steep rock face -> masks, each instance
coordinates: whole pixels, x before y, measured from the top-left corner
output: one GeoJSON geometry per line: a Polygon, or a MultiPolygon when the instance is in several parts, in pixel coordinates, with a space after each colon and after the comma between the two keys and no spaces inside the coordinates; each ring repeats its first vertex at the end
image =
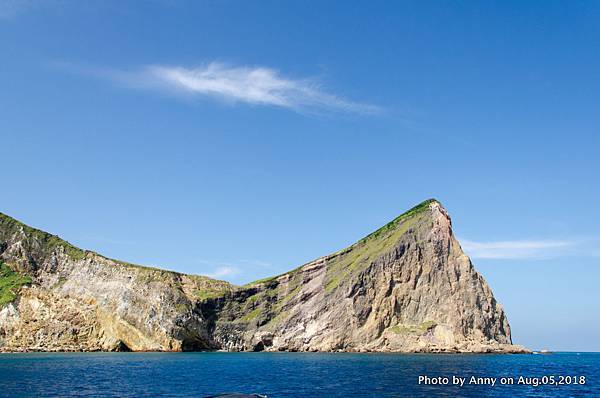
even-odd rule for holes
{"type": "Polygon", "coordinates": [[[488,285],[475,270],[453,235],[450,220],[444,208],[435,200],[422,203],[347,249],[318,259],[285,274],[241,287],[204,277],[187,275],[123,263],[78,249],[54,236],[31,228],[0,214],[0,260],[16,272],[33,278],[30,286],[19,287],[17,299],[0,308],[0,350],[157,350],[168,351],[214,349],[235,350],[350,351],[459,352],[520,352],[522,348],[511,344],[510,329],[502,307],[496,302],[488,285]]]}
{"type": "Polygon", "coordinates": [[[33,285],[21,287],[19,298],[0,309],[0,350],[114,350],[118,349],[145,350],[209,349],[210,339],[206,332],[203,316],[194,312],[197,300],[215,295],[222,295],[232,287],[226,282],[138,266],[111,260],[94,253],[80,250],[52,235],[26,226],[4,215],[0,219],[0,260],[18,272],[28,275],[33,279],[33,285]]]}
{"type": "Polygon", "coordinates": [[[502,307],[496,302],[488,285],[476,271],[452,234],[451,222],[444,208],[437,201],[427,201],[349,248],[314,261],[294,271],[272,279],[254,284],[249,288],[234,295],[235,299],[226,301],[215,326],[215,338],[228,349],[324,351],[338,350],[377,351],[510,351],[518,348],[511,346],[510,329],[502,307]]]}

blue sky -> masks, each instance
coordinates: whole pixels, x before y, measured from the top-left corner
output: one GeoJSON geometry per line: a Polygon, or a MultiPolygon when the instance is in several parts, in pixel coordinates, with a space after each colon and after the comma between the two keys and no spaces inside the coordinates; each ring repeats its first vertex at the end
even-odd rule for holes
{"type": "Polygon", "coordinates": [[[373,2],[326,2],[232,1],[210,2],[158,1],[140,2],[0,1],[0,145],[2,149],[1,210],[29,224],[56,233],[75,244],[119,259],[192,273],[207,274],[237,283],[277,274],[352,243],[420,201],[432,197],[439,199],[452,214],[456,235],[507,311],[516,344],[560,350],[600,350],[600,288],[599,182],[600,2],[373,2]]]}

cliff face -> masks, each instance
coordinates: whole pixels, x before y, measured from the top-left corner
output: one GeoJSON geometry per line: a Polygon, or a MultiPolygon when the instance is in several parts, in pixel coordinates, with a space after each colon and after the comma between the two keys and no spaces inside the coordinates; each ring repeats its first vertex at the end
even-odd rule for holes
{"type": "Polygon", "coordinates": [[[95,253],[78,249],[54,236],[26,226],[0,213],[0,260],[4,274],[0,276],[0,351],[33,350],[160,350],[169,351],[215,349],[234,350],[350,351],[453,352],[520,352],[522,348],[511,344],[510,329],[502,307],[496,302],[488,285],[475,270],[453,235],[450,220],[444,208],[435,200],[422,203],[347,249],[318,259],[285,274],[240,287],[218,280],[137,266],[108,259],[95,253]]]}

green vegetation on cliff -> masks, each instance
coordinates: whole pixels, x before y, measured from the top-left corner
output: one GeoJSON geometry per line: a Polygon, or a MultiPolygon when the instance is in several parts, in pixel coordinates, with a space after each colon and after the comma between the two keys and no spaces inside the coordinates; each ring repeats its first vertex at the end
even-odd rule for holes
{"type": "Polygon", "coordinates": [[[232,285],[227,282],[214,279],[204,276],[189,275],[189,277],[193,283],[194,286],[193,293],[194,298],[203,301],[210,299],[215,299],[223,297],[232,292],[232,285]]]}
{"type": "MultiPolygon", "coordinates": [[[[373,232],[352,245],[333,254],[326,257],[333,263],[330,266],[330,275],[326,287],[327,292],[334,290],[340,283],[342,279],[352,273],[363,265],[367,265],[381,254],[385,253],[388,248],[393,247],[397,240],[413,226],[414,216],[421,214],[428,209],[430,204],[438,201],[435,199],[428,199],[413,207],[382,227],[373,232]]],[[[304,267],[304,265],[282,274],[257,280],[244,286],[249,286],[271,282],[280,277],[288,274],[292,274],[304,267]]]]}
{"type": "Polygon", "coordinates": [[[18,290],[25,285],[31,284],[32,281],[30,277],[16,273],[4,263],[0,261],[0,308],[16,299],[18,290]]]}
{"type": "Polygon", "coordinates": [[[389,223],[370,234],[348,248],[338,252],[331,256],[328,272],[327,282],[325,288],[326,292],[330,292],[337,288],[342,282],[354,274],[368,266],[395,247],[400,238],[417,225],[419,218],[418,216],[426,211],[431,203],[437,201],[434,199],[430,199],[421,203],[402,214],[389,223]]]}
{"type": "Polygon", "coordinates": [[[44,252],[49,253],[53,251],[57,246],[62,246],[67,254],[74,259],[81,259],[85,257],[85,251],[74,246],[68,242],[56,236],[35,228],[30,227],[19,221],[0,212],[0,241],[4,241],[8,240],[6,235],[17,233],[22,231],[28,239],[32,239],[36,241],[41,245],[44,252]]]}
{"type": "Polygon", "coordinates": [[[370,239],[379,237],[379,236],[384,234],[389,233],[395,229],[398,225],[407,219],[424,211],[427,210],[430,204],[438,201],[435,199],[429,199],[422,202],[405,212],[400,215],[390,222],[363,238],[357,243],[361,243],[370,239]]]}

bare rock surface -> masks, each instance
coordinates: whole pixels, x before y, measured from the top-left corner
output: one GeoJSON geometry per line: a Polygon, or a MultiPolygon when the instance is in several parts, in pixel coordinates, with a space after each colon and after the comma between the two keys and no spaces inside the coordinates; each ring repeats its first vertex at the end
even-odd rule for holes
{"type": "Polygon", "coordinates": [[[438,201],[427,200],[350,247],[313,261],[285,274],[241,286],[201,276],[188,275],[111,260],[93,252],[81,250],[55,236],[27,226],[0,213],[0,260],[4,272],[0,276],[0,327],[0,351],[172,351],[205,350],[255,351],[456,352],[528,352],[524,348],[512,344],[509,325],[504,311],[453,235],[449,215],[438,201]]]}

